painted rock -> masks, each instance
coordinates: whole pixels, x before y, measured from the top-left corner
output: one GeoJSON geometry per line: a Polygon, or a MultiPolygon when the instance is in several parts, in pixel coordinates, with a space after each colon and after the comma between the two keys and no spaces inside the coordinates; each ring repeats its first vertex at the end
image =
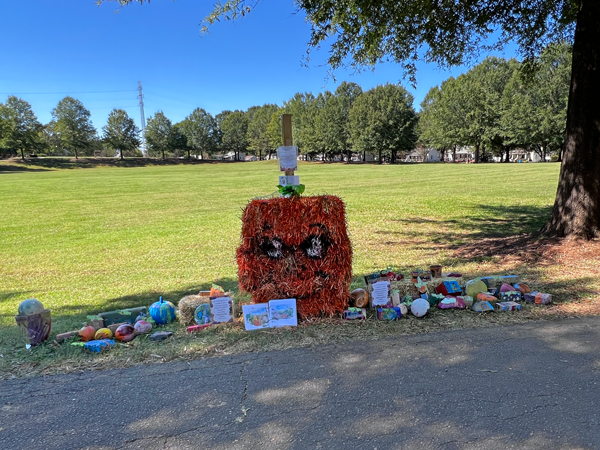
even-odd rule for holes
{"type": "Polygon", "coordinates": [[[204,304],[200,304],[195,310],[194,315],[194,320],[196,324],[201,325],[210,324],[211,320],[211,308],[209,302],[204,304]]]}
{"type": "Polygon", "coordinates": [[[99,353],[104,350],[106,350],[115,345],[115,341],[111,339],[103,339],[101,340],[94,340],[87,342],[84,346],[85,349],[92,353],[99,353]]]}
{"type": "Polygon", "coordinates": [[[154,303],[150,306],[149,311],[150,315],[157,325],[163,325],[171,322],[175,320],[175,307],[170,301],[165,301],[160,297],[159,301],[154,303]]]}
{"type": "Polygon", "coordinates": [[[507,283],[503,283],[500,288],[500,292],[507,292],[514,291],[515,289],[513,286],[507,283]]]}
{"type": "Polygon", "coordinates": [[[43,312],[45,308],[41,302],[36,299],[32,298],[24,301],[19,305],[18,310],[18,315],[25,316],[36,314],[43,312]]]}
{"type": "Polygon", "coordinates": [[[100,328],[95,334],[95,340],[112,339],[113,337],[113,333],[110,329],[106,328],[100,328]]]}
{"type": "Polygon", "coordinates": [[[173,332],[162,331],[158,331],[156,332],[150,336],[150,340],[155,341],[161,341],[166,339],[172,336],[173,332]]]}
{"type": "Polygon", "coordinates": [[[476,298],[479,293],[486,292],[488,291],[488,287],[485,282],[480,279],[471,280],[467,282],[465,287],[466,291],[466,295],[476,298]]]}
{"type": "Polygon", "coordinates": [[[135,338],[135,331],[133,326],[129,324],[125,324],[120,326],[119,326],[115,332],[115,339],[119,340],[123,342],[129,342],[135,338]]]}
{"type": "Polygon", "coordinates": [[[134,326],[134,330],[136,334],[144,334],[150,332],[152,329],[152,325],[151,323],[146,321],[147,320],[140,320],[136,322],[134,326]]]}
{"type": "Polygon", "coordinates": [[[364,308],[368,305],[369,301],[369,297],[368,292],[364,289],[358,288],[350,293],[350,302],[349,300],[350,306],[360,308],[364,308]]]}
{"type": "Polygon", "coordinates": [[[416,299],[411,305],[411,313],[417,317],[422,317],[427,314],[430,305],[428,301],[424,299],[416,299]]]}
{"type": "Polygon", "coordinates": [[[531,292],[531,290],[529,286],[527,284],[523,283],[517,283],[516,285],[515,283],[515,288],[523,294],[526,294],[531,292]]]}
{"type": "Polygon", "coordinates": [[[93,340],[95,337],[96,331],[94,327],[90,326],[85,326],[87,327],[83,327],[79,332],[79,335],[82,341],[86,341],[85,342],[93,340]]]}

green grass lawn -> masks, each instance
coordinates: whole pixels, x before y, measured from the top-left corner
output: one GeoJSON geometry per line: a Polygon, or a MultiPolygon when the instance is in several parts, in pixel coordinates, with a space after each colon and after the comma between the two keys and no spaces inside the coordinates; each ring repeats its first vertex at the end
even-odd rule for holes
{"type": "MultiPolygon", "coordinates": [[[[235,252],[239,242],[242,209],[250,199],[275,193],[279,174],[277,162],[202,164],[179,164],[136,167],[102,166],[70,169],[47,167],[42,160],[25,166],[1,164],[0,174],[0,370],[13,373],[31,357],[21,346],[14,319],[20,301],[35,296],[53,313],[53,334],[79,328],[88,314],[153,303],[160,296],[175,302],[184,295],[208,288],[212,281],[237,291],[235,252]]],[[[428,164],[391,166],[302,163],[297,174],[306,186],[305,195],[331,194],[340,196],[346,204],[349,231],[354,250],[353,269],[355,276],[354,288],[360,286],[360,275],[390,266],[405,271],[436,263],[475,275],[488,268],[478,259],[452,257],[457,245],[492,236],[507,236],[536,231],[549,215],[556,191],[559,164],[488,164],[476,165],[428,164]]],[[[31,366],[52,365],[42,362],[51,352],[63,363],[74,357],[72,353],[47,346],[42,350],[34,349],[45,358],[29,360],[31,366]]]]}

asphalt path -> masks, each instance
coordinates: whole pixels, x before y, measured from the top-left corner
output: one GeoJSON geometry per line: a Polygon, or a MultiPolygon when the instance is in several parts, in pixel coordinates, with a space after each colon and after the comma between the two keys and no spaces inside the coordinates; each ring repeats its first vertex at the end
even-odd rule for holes
{"type": "Polygon", "coordinates": [[[600,449],[600,338],[600,317],[471,330],[461,330],[281,351],[206,358],[192,362],[155,364],[126,369],[0,381],[0,450],[159,449],[378,449],[600,449]]]}

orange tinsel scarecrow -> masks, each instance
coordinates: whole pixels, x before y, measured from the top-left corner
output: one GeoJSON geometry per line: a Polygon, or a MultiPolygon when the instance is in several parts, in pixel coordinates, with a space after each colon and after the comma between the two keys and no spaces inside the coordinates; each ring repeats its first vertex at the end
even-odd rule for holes
{"type": "Polygon", "coordinates": [[[316,196],[295,198],[277,198],[265,200],[254,200],[247,205],[242,216],[242,242],[237,251],[238,273],[240,288],[252,294],[254,303],[268,302],[273,299],[296,298],[298,313],[301,318],[323,315],[331,316],[344,310],[348,305],[349,287],[352,276],[352,249],[346,230],[345,208],[340,198],[333,196],[316,196]]]}

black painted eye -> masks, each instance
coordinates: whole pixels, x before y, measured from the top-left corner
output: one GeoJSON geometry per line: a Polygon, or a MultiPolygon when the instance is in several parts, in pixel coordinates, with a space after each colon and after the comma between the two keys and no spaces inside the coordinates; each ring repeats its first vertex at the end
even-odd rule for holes
{"type": "Polygon", "coordinates": [[[277,239],[269,239],[261,242],[259,246],[262,252],[270,258],[275,259],[279,259],[283,257],[283,245],[281,241],[277,239]]]}
{"type": "Polygon", "coordinates": [[[318,234],[309,236],[301,245],[301,247],[309,258],[314,259],[320,259],[325,257],[328,248],[330,244],[326,236],[322,234],[318,234]]]}

